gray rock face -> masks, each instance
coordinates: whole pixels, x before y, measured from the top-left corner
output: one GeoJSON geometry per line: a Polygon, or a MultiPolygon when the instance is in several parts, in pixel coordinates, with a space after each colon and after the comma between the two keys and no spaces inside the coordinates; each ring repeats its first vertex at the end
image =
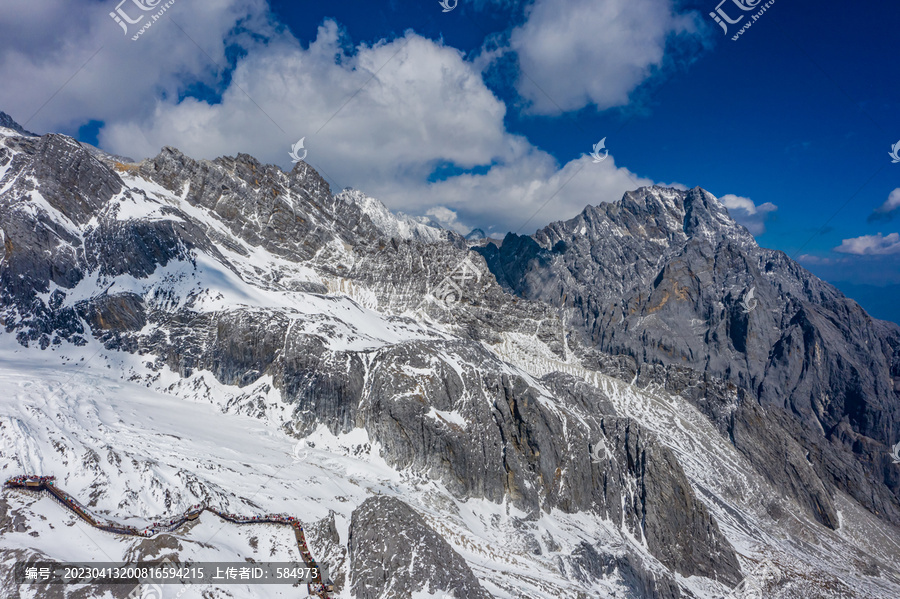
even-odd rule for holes
{"type": "MultiPolygon", "coordinates": [[[[840,455],[839,448],[824,444],[807,430],[790,414],[773,406],[764,408],[748,393],[732,384],[692,369],[674,366],[643,365],[637,381],[642,386],[657,384],[691,402],[715,424],[722,435],[728,438],[751,462],[758,472],[762,473],[779,488],[783,489],[820,522],[831,528],[836,528],[838,524],[837,510],[828,488],[812,464],[810,448],[818,446],[816,463],[822,463],[822,452],[831,452],[827,459],[838,462],[847,458],[840,455]]],[[[853,465],[848,463],[848,471],[852,471],[853,465]]]]}
{"type": "MultiPolygon", "coordinates": [[[[565,308],[586,342],[607,353],[627,355],[642,363],[683,366],[723,379],[745,390],[765,408],[790,417],[784,424],[794,441],[780,440],[777,444],[814,445],[816,475],[892,521],[900,523],[900,486],[885,460],[890,445],[900,440],[900,360],[900,326],[870,318],[857,304],[795,263],[782,253],[760,248],[746,229],[734,223],[718,200],[699,188],[687,191],[653,187],[627,193],[620,202],[590,207],[570,221],[553,223],[530,238],[509,235],[499,249],[491,244],[480,250],[499,283],[521,296],[565,308]]],[[[770,438],[749,439],[757,429],[749,411],[741,411],[729,430],[737,435],[736,445],[762,467],[781,487],[803,468],[788,465],[787,472],[773,472],[764,450],[770,438]]],[[[801,481],[798,495],[805,504],[815,495],[812,508],[823,523],[835,527],[836,517],[821,491],[801,481]]]]}
{"type": "Polygon", "coordinates": [[[220,316],[215,323],[195,318],[191,327],[195,345],[171,347],[170,366],[187,374],[194,368],[210,369],[221,381],[241,385],[238,373],[272,374],[276,387],[296,404],[297,426],[306,430],[324,422],[339,433],[361,425],[385,450],[384,456],[392,466],[424,473],[443,482],[458,497],[484,498],[497,502],[507,499],[536,518],[541,510],[586,511],[597,513],[646,543],[651,553],[668,567],[686,576],[698,575],[733,583],[739,580],[739,568],[733,549],[721,534],[714,519],[695,496],[675,456],[632,420],[617,418],[609,400],[591,386],[560,373],[543,378],[541,391],[520,378],[499,374],[503,365],[492,355],[470,342],[423,342],[398,345],[381,350],[364,364],[360,354],[330,352],[314,338],[300,336],[285,340],[288,323],[244,313],[220,316]],[[599,444],[609,448],[603,463],[592,463],[589,449],[599,444]],[[423,379],[405,374],[411,368],[435,373],[423,379]],[[464,424],[442,417],[440,413],[456,413],[464,424]],[[541,398],[548,390],[556,400],[552,406],[541,398]],[[196,346],[206,348],[203,353],[193,353],[196,346]],[[272,362],[265,358],[281,354],[272,362]]]}
{"type": "Polygon", "coordinates": [[[617,558],[614,563],[621,573],[631,591],[638,597],[656,597],[670,599],[690,598],[694,594],[680,588],[671,577],[649,574],[640,557],[631,551],[625,555],[617,558]]]}
{"type": "MultiPolygon", "coordinates": [[[[213,162],[192,160],[173,148],[165,147],[157,157],[141,164],[140,172],[169,190],[181,190],[187,186],[190,191],[186,199],[189,204],[206,208],[218,216],[236,238],[252,246],[261,246],[270,252],[297,260],[309,260],[341,234],[361,239],[374,239],[379,232],[355,205],[335,199],[324,179],[305,163],[297,163],[289,176],[273,165],[262,165],[251,156],[240,154],[234,158],[220,158],[213,162]]],[[[214,233],[211,241],[218,241],[214,233]]]]}
{"type": "Polygon", "coordinates": [[[353,573],[351,591],[355,599],[398,599],[410,597],[413,592],[422,591],[463,599],[490,599],[491,595],[482,587],[463,558],[439,535],[427,523],[424,518],[400,500],[388,497],[371,497],[361,504],[353,513],[350,531],[350,559],[353,573]]]}
{"type": "Polygon", "coordinates": [[[317,558],[320,564],[327,564],[329,571],[328,575],[331,579],[337,593],[341,593],[347,585],[348,559],[348,549],[341,541],[337,528],[333,511],[328,517],[304,528],[304,532],[311,551],[317,558]]]}

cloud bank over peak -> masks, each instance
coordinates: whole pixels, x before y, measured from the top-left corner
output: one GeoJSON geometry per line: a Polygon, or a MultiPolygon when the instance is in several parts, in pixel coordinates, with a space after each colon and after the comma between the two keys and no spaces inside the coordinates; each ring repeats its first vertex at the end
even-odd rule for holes
{"type": "Polygon", "coordinates": [[[774,213],[779,208],[774,204],[768,201],[757,206],[751,199],[731,194],[726,194],[719,199],[726,207],[734,220],[748,229],[750,233],[756,236],[765,233],[766,228],[765,226],[766,222],[774,213]]]}
{"type": "MultiPolygon", "coordinates": [[[[572,217],[587,205],[618,200],[626,191],[655,182],[616,164],[614,156],[596,165],[585,155],[591,148],[575,149],[562,161],[506,128],[507,105],[487,86],[483,77],[484,56],[468,59],[462,51],[409,30],[396,37],[354,45],[337,22],[325,19],[311,40],[300,40],[273,18],[264,0],[212,0],[212,6],[177,1],[136,43],[126,36],[104,8],[86,0],[71,20],[58,19],[59,37],[50,44],[0,39],[0,78],[31,82],[26,93],[0,88],[0,105],[22,122],[49,97],[54,98],[28,125],[36,131],[74,131],[88,122],[99,123],[98,145],[113,153],[140,158],[154,156],[162,146],[176,146],[190,156],[209,159],[243,152],[287,169],[291,166],[288,150],[302,137],[308,160],[337,189],[352,186],[404,213],[444,218],[445,225],[463,233],[475,226],[497,236],[509,230],[527,233],[548,222],[572,217]]],[[[571,0],[564,11],[574,22],[557,15],[544,22],[559,7],[559,0],[537,0],[523,25],[510,34],[510,46],[538,77],[553,76],[548,82],[566,109],[576,109],[588,102],[603,107],[621,104],[663,59],[666,40],[672,32],[690,30],[690,18],[678,16],[666,0],[614,0],[599,11],[585,0],[571,0]]],[[[71,5],[54,0],[38,6],[25,0],[13,0],[0,18],[0,32],[62,14],[72,14],[71,5]]],[[[550,110],[534,96],[532,109],[550,110]]]]}

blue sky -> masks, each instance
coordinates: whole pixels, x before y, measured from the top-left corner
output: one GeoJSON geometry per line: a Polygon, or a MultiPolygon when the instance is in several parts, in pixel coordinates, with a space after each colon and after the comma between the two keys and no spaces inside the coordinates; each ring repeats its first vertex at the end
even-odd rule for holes
{"type": "MultiPolygon", "coordinates": [[[[783,250],[821,277],[845,287],[877,316],[900,320],[900,190],[900,168],[887,154],[900,139],[900,79],[896,57],[900,7],[875,1],[800,3],[777,0],[734,42],[730,37],[767,2],[726,0],[721,7],[731,18],[746,17],[725,35],[709,15],[718,1],[675,3],[665,0],[604,0],[460,1],[451,12],[443,12],[437,0],[310,3],[284,0],[177,0],[136,41],[137,24],[125,35],[109,16],[118,2],[12,0],[0,19],[0,79],[14,82],[0,90],[0,108],[34,131],[61,131],[139,160],[167,144],[204,159],[243,151],[288,169],[290,145],[304,136],[310,163],[323,171],[333,187],[354,186],[405,212],[428,216],[462,232],[477,226],[497,236],[514,229],[529,232],[554,220],[572,217],[586,205],[618,199],[624,190],[651,183],[701,186],[721,198],[764,246],[783,250]],[[603,136],[611,158],[597,165],[586,155],[603,136]],[[745,13],[735,5],[741,1],[754,7],[745,13]]],[[[122,6],[133,19],[144,14],[129,1],[122,6]]]]}

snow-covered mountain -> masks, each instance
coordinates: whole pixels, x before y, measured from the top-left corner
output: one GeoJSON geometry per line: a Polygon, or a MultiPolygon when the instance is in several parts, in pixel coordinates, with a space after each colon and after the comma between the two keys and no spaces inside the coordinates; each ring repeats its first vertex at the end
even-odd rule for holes
{"type": "MultiPolygon", "coordinates": [[[[154,521],[202,502],[239,514],[287,512],[303,519],[313,556],[331,566],[338,597],[663,598],[737,596],[758,582],[771,597],[897,597],[900,593],[899,545],[891,514],[822,477],[816,450],[783,415],[719,372],[664,364],[646,354],[608,349],[583,333],[571,307],[512,287],[510,251],[523,237],[471,252],[461,236],[391,212],[359,191],[333,195],[322,177],[301,161],[289,174],[247,156],[196,161],[171,148],[138,164],[92,151],[61,134],[32,137],[7,126],[0,130],[0,357],[0,473],[55,475],[60,486],[109,520],[154,521]],[[778,568],[778,576],[755,580],[764,559],[778,568]],[[777,460],[793,475],[779,479],[765,460],[777,460]],[[744,426],[760,429],[748,444],[744,426]]],[[[7,581],[15,561],[37,557],[58,561],[176,558],[207,561],[297,559],[294,545],[263,528],[240,528],[202,517],[189,529],[145,540],[103,535],[47,499],[8,489],[0,498],[0,575],[7,581]]],[[[196,585],[165,596],[296,596],[296,588],[196,585]]],[[[718,234],[742,234],[725,213],[695,227],[713,248],[718,234]]],[[[87,589],[80,596],[125,596],[131,589],[87,589]]],[[[636,192],[645,196],[682,193],[650,189],[636,192]]],[[[20,589],[5,586],[0,596],[17,597],[20,589]]],[[[55,596],[48,585],[32,596],[55,596]]],[[[518,270],[535,273],[529,258],[518,270]]]]}
{"type": "Polygon", "coordinates": [[[438,224],[424,217],[414,217],[400,213],[393,213],[380,201],[366,195],[360,191],[348,188],[335,197],[356,205],[362,213],[366,215],[383,236],[390,238],[396,238],[406,240],[417,240],[429,242],[437,242],[447,235],[438,224]]]}
{"type": "Polygon", "coordinates": [[[498,280],[512,292],[559,307],[585,343],[611,354],[632,356],[640,363],[657,365],[657,381],[680,391],[683,387],[681,368],[690,368],[696,381],[708,375],[726,381],[752,397],[735,410],[709,403],[704,393],[696,393],[694,402],[774,484],[792,493],[820,522],[832,528],[838,527],[837,508],[831,497],[836,490],[848,493],[870,510],[895,524],[900,523],[900,475],[890,456],[891,446],[900,441],[900,326],[871,318],[860,306],[780,252],[759,247],[750,233],[731,219],[725,207],[707,191],[651,188],[626,194],[620,202],[589,207],[571,221],[554,223],[530,237],[507,236],[499,250],[494,245],[480,249],[498,280]],[[746,410],[761,406],[769,412],[764,430],[756,425],[759,416],[746,410]]]}

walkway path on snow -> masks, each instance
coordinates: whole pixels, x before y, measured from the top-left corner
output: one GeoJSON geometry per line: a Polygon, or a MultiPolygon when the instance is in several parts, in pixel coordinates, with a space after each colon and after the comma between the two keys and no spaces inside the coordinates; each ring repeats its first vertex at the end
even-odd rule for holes
{"type": "Polygon", "coordinates": [[[57,487],[53,476],[35,476],[23,475],[8,479],[4,484],[5,488],[21,489],[38,492],[45,492],[94,528],[110,533],[123,535],[149,538],[159,534],[173,532],[190,521],[196,520],[205,510],[229,522],[236,524],[262,524],[289,525],[293,530],[301,556],[307,567],[315,569],[316,575],[309,587],[310,595],[328,599],[332,597],[331,584],[323,580],[321,570],[309,551],[302,526],[296,517],[280,514],[271,514],[249,517],[226,513],[204,505],[195,505],[180,515],[167,521],[153,523],[143,529],[119,524],[110,523],[96,516],[69,494],[57,487]]]}

